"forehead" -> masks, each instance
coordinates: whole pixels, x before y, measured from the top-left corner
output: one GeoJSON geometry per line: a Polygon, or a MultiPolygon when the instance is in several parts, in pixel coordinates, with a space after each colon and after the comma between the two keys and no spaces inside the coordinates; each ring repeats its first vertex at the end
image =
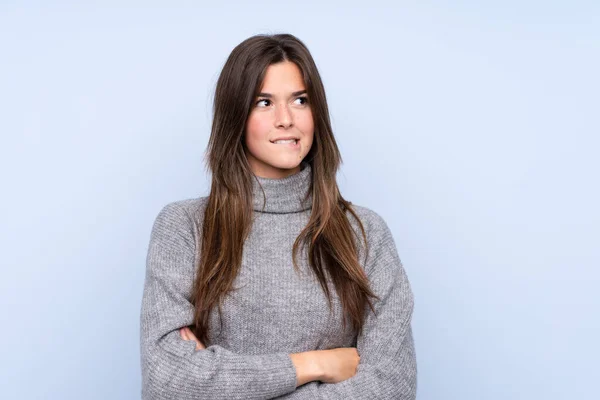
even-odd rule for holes
{"type": "Polygon", "coordinates": [[[295,63],[288,61],[285,61],[269,65],[267,68],[261,89],[262,92],[268,92],[272,93],[279,92],[291,92],[305,89],[304,81],[301,70],[295,63]]]}

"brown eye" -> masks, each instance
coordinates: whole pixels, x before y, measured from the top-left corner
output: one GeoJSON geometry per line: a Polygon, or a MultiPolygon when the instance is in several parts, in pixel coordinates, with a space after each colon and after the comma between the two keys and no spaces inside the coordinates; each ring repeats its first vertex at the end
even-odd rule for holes
{"type": "Polygon", "coordinates": [[[257,106],[261,106],[262,108],[261,104],[262,102],[266,102],[270,103],[270,100],[266,99],[260,99],[262,100],[258,100],[256,103],[257,106]]]}
{"type": "Polygon", "coordinates": [[[303,105],[308,103],[308,98],[305,96],[301,96],[303,97],[299,97],[295,100],[301,100],[303,101],[299,104],[303,105]]]}

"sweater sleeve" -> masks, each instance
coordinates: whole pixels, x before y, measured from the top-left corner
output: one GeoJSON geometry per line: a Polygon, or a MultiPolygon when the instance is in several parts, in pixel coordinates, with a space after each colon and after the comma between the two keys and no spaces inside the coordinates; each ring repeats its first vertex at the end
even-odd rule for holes
{"type": "Polygon", "coordinates": [[[195,342],[182,340],[178,329],[192,324],[194,308],[190,301],[195,265],[196,238],[191,217],[179,202],[167,204],[158,214],[152,229],[146,262],[146,273],[142,299],[140,323],[140,339],[142,382],[142,400],[167,399],[189,400],[196,399],[262,399],[271,398],[293,392],[296,386],[296,371],[288,353],[275,353],[260,355],[242,355],[234,353],[218,345],[212,345],[196,352],[195,342]]]}
{"type": "Polygon", "coordinates": [[[279,398],[284,399],[391,399],[412,400],[416,399],[417,375],[417,365],[411,326],[412,313],[414,305],[413,294],[405,271],[398,255],[395,243],[389,228],[383,219],[377,214],[373,214],[375,222],[371,241],[372,245],[366,265],[366,270],[372,289],[381,300],[374,302],[376,317],[369,307],[362,334],[357,337],[357,349],[360,359],[356,374],[351,378],[335,384],[314,382],[301,386],[294,392],[279,398]]]}

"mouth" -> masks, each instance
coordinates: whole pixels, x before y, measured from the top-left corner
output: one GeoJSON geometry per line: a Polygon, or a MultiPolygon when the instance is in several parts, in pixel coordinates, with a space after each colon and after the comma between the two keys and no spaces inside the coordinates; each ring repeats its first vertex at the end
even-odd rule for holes
{"type": "Polygon", "coordinates": [[[299,139],[293,138],[286,138],[288,139],[281,138],[270,142],[273,144],[280,146],[295,148],[299,148],[299,139]]]}

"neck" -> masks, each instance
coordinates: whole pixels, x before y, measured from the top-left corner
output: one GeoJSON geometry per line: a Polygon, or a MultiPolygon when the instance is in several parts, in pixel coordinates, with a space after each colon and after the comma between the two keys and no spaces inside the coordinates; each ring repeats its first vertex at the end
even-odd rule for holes
{"type": "Polygon", "coordinates": [[[312,177],[312,169],[310,164],[305,161],[302,161],[298,172],[283,178],[268,178],[256,176],[253,179],[253,209],[256,211],[270,213],[287,213],[300,212],[312,208],[312,193],[311,189],[312,177]]]}

